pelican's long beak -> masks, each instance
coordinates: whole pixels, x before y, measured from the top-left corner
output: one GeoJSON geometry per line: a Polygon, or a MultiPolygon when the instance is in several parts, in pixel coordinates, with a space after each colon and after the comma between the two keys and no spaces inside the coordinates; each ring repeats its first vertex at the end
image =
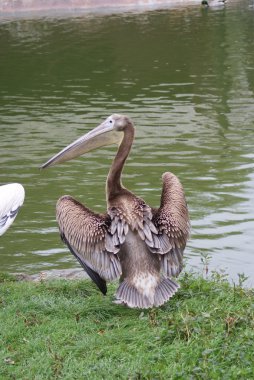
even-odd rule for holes
{"type": "Polygon", "coordinates": [[[102,123],[98,126],[86,134],[76,140],[58,153],[41,166],[41,168],[46,168],[72,159],[90,151],[96,149],[100,147],[117,143],[121,140],[122,134],[115,130],[114,130],[112,121],[111,123],[107,120],[102,123]]]}

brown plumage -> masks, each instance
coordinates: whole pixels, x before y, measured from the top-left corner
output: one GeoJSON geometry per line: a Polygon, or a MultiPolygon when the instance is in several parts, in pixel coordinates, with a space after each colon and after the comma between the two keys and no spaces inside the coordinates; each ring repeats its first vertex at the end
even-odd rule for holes
{"type": "Polygon", "coordinates": [[[47,167],[67,160],[103,145],[120,142],[118,150],[109,172],[106,185],[107,201],[107,212],[103,214],[96,214],[70,196],[64,196],[59,199],[56,209],[56,216],[62,239],[104,295],[107,291],[106,282],[120,277],[120,284],[116,293],[116,301],[125,304],[130,307],[145,308],[163,305],[177,290],[179,285],[169,277],[176,276],[181,272],[183,263],[183,253],[189,234],[190,227],[188,212],[183,189],[181,183],[175,175],[169,172],[164,173],[162,177],[163,185],[160,208],[156,209],[149,207],[142,199],[136,196],[124,187],[121,182],[121,174],[125,161],[129,154],[134,137],[134,126],[128,117],[120,115],[112,115],[96,128],[71,144],[42,166],[47,167]]]}

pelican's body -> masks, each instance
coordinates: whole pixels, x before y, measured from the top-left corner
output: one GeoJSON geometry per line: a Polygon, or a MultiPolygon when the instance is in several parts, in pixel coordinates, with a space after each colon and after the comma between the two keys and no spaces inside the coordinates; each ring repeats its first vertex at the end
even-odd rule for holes
{"type": "Polygon", "coordinates": [[[125,188],[121,182],[121,172],[132,145],[134,137],[134,126],[128,117],[121,115],[112,115],[96,128],[71,144],[43,165],[43,168],[68,160],[86,152],[104,145],[120,142],[118,150],[108,175],[106,187],[107,199],[107,212],[103,214],[96,214],[69,196],[64,196],[59,199],[56,209],[56,214],[62,239],[102,292],[106,294],[106,281],[111,281],[120,277],[120,284],[116,294],[117,301],[131,307],[146,308],[163,305],[177,290],[179,285],[170,278],[179,274],[182,268],[183,253],[189,233],[189,217],[182,186],[176,176],[169,172],[163,174],[163,188],[160,208],[152,209],[141,199],[125,188]]]}
{"type": "Polygon", "coordinates": [[[18,183],[11,183],[13,184],[8,184],[0,186],[0,236],[3,235],[13,222],[18,212],[24,201],[25,196],[25,192],[23,186],[18,183]]]}

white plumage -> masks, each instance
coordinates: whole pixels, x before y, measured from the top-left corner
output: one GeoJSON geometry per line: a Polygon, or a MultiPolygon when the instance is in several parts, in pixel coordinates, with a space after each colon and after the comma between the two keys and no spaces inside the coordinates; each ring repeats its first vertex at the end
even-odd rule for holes
{"type": "Polygon", "coordinates": [[[224,6],[226,4],[227,0],[202,0],[201,3],[203,6],[208,7],[213,7],[224,6]]]}
{"type": "Polygon", "coordinates": [[[11,183],[13,184],[8,184],[0,186],[0,236],[3,235],[13,222],[18,212],[24,201],[25,195],[25,191],[22,185],[18,183],[11,183]]]}

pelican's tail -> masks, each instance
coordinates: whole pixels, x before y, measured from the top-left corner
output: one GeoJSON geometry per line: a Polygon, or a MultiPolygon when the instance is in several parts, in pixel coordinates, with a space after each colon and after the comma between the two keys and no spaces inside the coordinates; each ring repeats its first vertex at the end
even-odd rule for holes
{"type": "Polygon", "coordinates": [[[139,288],[126,280],[121,283],[116,293],[116,303],[121,303],[126,305],[131,308],[143,308],[145,309],[153,307],[157,307],[162,305],[170,299],[177,291],[180,286],[172,280],[168,278],[162,277],[157,285],[153,289],[149,288],[139,288]]]}
{"type": "Polygon", "coordinates": [[[180,287],[180,285],[172,280],[168,278],[163,278],[161,282],[158,285],[155,292],[154,301],[154,306],[160,306],[164,304],[166,302],[177,292],[180,287]]]}

